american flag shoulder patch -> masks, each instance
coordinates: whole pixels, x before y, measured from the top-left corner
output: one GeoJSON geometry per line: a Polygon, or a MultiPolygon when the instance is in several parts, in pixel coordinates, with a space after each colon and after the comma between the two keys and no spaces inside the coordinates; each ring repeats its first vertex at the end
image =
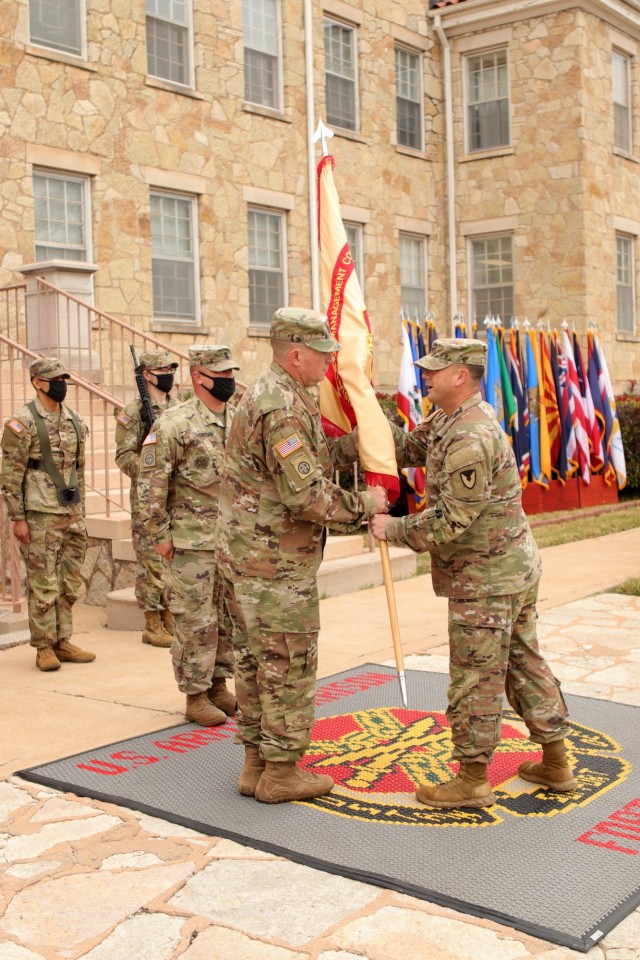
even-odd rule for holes
{"type": "Polygon", "coordinates": [[[303,443],[297,434],[294,433],[283,441],[276,445],[275,450],[283,457],[287,457],[296,450],[297,450],[303,447],[303,443]]]}
{"type": "Polygon", "coordinates": [[[15,433],[19,436],[25,429],[25,425],[14,417],[8,420],[6,425],[15,433]]]}
{"type": "Polygon", "coordinates": [[[118,423],[122,424],[124,426],[128,426],[131,421],[131,417],[129,417],[126,413],[122,412],[116,417],[118,423]]]}
{"type": "Polygon", "coordinates": [[[145,446],[155,444],[157,441],[157,434],[154,432],[148,434],[144,441],[142,445],[145,446]]]}

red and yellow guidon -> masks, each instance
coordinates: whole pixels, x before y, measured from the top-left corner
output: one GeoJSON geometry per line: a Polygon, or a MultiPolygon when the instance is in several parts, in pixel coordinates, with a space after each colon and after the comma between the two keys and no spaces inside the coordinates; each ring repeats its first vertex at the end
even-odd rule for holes
{"type": "Polygon", "coordinates": [[[451,747],[449,728],[442,713],[395,708],[377,708],[317,720],[313,729],[312,742],[303,762],[306,768],[331,775],[337,785],[331,793],[308,803],[331,814],[354,819],[391,824],[444,826],[487,826],[501,822],[505,814],[523,817],[549,817],[585,805],[626,778],[631,765],[618,754],[621,746],[605,733],[574,723],[568,742],[571,760],[579,781],[578,790],[561,795],[522,780],[516,775],[519,764],[541,749],[529,740],[526,728],[514,711],[504,711],[501,743],[489,767],[489,778],[498,802],[490,808],[441,810],[428,808],[414,798],[415,787],[423,783],[436,783],[451,777],[458,766],[450,761],[451,747]]]}

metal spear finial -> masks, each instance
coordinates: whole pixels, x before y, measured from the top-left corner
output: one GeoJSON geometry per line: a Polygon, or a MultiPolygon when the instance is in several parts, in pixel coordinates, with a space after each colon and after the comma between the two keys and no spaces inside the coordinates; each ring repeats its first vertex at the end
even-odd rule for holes
{"type": "Polygon", "coordinates": [[[331,139],[334,135],[333,131],[326,126],[321,118],[320,118],[315,132],[312,139],[315,144],[319,140],[321,140],[322,155],[325,156],[329,155],[330,151],[327,145],[327,140],[331,139]]]}

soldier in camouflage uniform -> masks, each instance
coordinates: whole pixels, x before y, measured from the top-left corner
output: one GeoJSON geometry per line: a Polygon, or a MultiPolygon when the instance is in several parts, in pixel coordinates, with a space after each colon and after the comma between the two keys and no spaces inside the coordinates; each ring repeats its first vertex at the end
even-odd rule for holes
{"type": "Polygon", "coordinates": [[[218,573],[213,543],[224,451],[232,420],[233,410],[227,403],[235,389],[234,370],[238,369],[227,346],[197,345],[189,348],[189,360],[194,393],[193,397],[160,415],[143,444],[138,481],[140,517],[157,555],[167,561],[171,608],[175,619],[175,637],[171,648],[175,676],[180,690],[186,694],[186,718],[206,727],[222,723],[235,712],[236,699],[226,688],[225,678],[233,676],[233,654],[221,580],[218,573]]]}
{"type": "MultiPolygon", "coordinates": [[[[163,563],[148,540],[140,516],[136,485],[139,469],[140,451],[150,425],[144,424],[142,399],[136,399],[116,415],[116,463],[131,481],[130,493],[132,542],[136,557],[136,572],[135,593],[138,604],[144,611],[145,624],[141,641],[158,647],[170,647],[173,640],[173,618],[167,605],[163,563]]],[[[178,365],[166,350],[156,350],[140,354],[139,362],[147,387],[155,419],[166,409],[178,402],[170,396],[174,383],[174,372],[178,365]]]]}
{"type": "Polygon", "coordinates": [[[446,339],[435,341],[431,353],[417,363],[426,370],[430,399],[440,408],[410,434],[395,434],[402,447],[399,466],[427,465],[427,509],[421,514],[395,519],[376,517],[371,524],[375,536],[431,555],[434,592],[449,599],[450,682],[447,713],[451,726],[454,759],[461,761],[458,776],[444,784],[419,786],[415,796],[425,805],[442,808],[488,806],[496,801],[487,778],[487,767],[500,740],[503,693],[527,725],[532,740],[543,747],[543,763],[524,762],[519,769],[519,776],[557,791],[571,791],[577,784],[566,757],[564,739],[568,732],[567,711],[559,686],[539,650],[536,635],[536,601],[541,569],[539,554],[522,507],[521,486],[513,451],[490,405],[482,401],[479,384],[485,367],[486,344],[480,340],[446,339]]]}
{"type": "Polygon", "coordinates": [[[331,336],[326,317],[314,311],[285,307],[275,313],[271,324],[272,366],[247,390],[238,406],[228,444],[222,484],[216,542],[219,565],[229,592],[228,608],[233,621],[239,741],[245,745],[245,762],[238,787],[241,793],[269,803],[316,797],[329,792],[334,784],[329,776],[318,776],[295,765],[307,750],[313,721],[319,615],[317,577],[327,526],[353,533],[376,511],[387,509],[386,491],[378,487],[363,493],[345,492],[333,482],[335,468],[355,460],[356,446],[352,435],[329,442],[322,432],[318,408],[309,388],[321,382],[339,345],[331,336]]]}
{"type": "Polygon", "coordinates": [[[81,569],[85,554],[87,539],[85,523],[85,443],[88,430],[82,419],[64,404],[69,375],[58,358],[41,358],[30,364],[29,372],[37,396],[6,421],[2,441],[2,487],[14,535],[19,540],[27,575],[28,611],[31,645],[36,648],[36,666],[43,671],[58,670],[62,662],[85,663],[95,660],[95,654],[81,649],[70,642],[72,631],[72,608],[82,589],[81,569]]]}

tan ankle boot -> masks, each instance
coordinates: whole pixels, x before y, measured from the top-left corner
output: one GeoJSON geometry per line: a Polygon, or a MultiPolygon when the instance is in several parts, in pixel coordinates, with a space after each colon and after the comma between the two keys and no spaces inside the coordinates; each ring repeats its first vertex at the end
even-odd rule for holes
{"type": "Polygon", "coordinates": [[[170,647],[173,639],[164,629],[160,611],[144,611],[145,621],[145,627],[142,634],[142,642],[157,647],[170,647]]]}
{"type": "Polygon", "coordinates": [[[255,789],[255,798],[264,803],[277,803],[315,798],[330,792],[334,785],[332,778],[327,775],[317,775],[290,762],[274,762],[266,761],[265,770],[259,780],[255,789]]]}
{"type": "Polygon", "coordinates": [[[82,663],[86,663],[94,661],[96,657],[95,653],[84,650],[73,644],[68,640],[59,640],[53,647],[53,652],[60,662],[82,663]]]}
{"type": "Polygon", "coordinates": [[[210,702],[230,716],[236,714],[237,704],[235,695],[226,689],[226,683],[224,678],[216,678],[214,677],[211,682],[211,686],[207,692],[207,696],[210,702]]]}
{"type": "Polygon", "coordinates": [[[174,631],[175,623],[174,618],[171,612],[167,607],[160,612],[160,616],[163,630],[170,638],[173,643],[174,631]]]}
{"type": "Polygon", "coordinates": [[[495,803],[496,799],[487,778],[487,764],[475,761],[460,764],[459,774],[453,779],[437,785],[422,785],[416,791],[416,798],[425,805],[438,808],[484,807],[495,803]]]}
{"type": "Polygon", "coordinates": [[[61,664],[56,655],[51,647],[37,648],[36,659],[36,665],[39,670],[44,671],[51,671],[59,669],[61,664]]]}
{"type": "Polygon", "coordinates": [[[206,692],[203,692],[192,695],[186,694],[186,702],[185,717],[189,720],[201,726],[210,726],[222,724],[226,721],[227,717],[225,713],[216,707],[208,700],[206,692]]]}
{"type": "Polygon", "coordinates": [[[254,796],[256,787],[265,769],[265,761],[259,752],[259,748],[254,745],[249,744],[245,744],[245,761],[240,775],[238,787],[240,794],[247,796],[254,796]]]}
{"type": "Polygon", "coordinates": [[[531,761],[525,761],[518,767],[518,774],[524,780],[546,786],[555,791],[562,792],[571,791],[577,787],[578,783],[568,762],[564,739],[541,745],[543,753],[542,763],[531,761]]]}

